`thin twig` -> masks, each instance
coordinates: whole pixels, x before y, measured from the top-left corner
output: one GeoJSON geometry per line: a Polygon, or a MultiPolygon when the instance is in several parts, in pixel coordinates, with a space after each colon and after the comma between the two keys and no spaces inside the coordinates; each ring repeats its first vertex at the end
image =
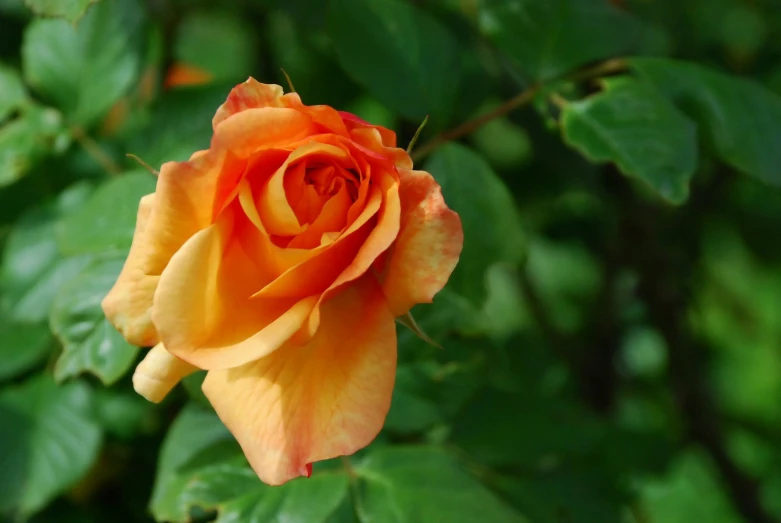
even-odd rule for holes
{"type": "Polygon", "coordinates": [[[435,137],[416,150],[412,155],[413,161],[418,161],[432,152],[442,145],[450,141],[466,136],[470,134],[487,123],[508,113],[532,101],[539,91],[540,86],[532,86],[489,112],[479,116],[435,137]]]}
{"type": "Polygon", "coordinates": [[[82,146],[89,156],[93,158],[109,175],[116,176],[121,174],[122,170],[115,162],[113,158],[107,153],[89,136],[79,127],[71,127],[71,134],[76,141],[82,146]]]}
{"type": "MultiPolygon", "coordinates": [[[[531,102],[545,85],[535,84],[487,113],[481,115],[435,137],[415,151],[412,155],[413,161],[419,161],[447,142],[461,138],[468,135],[494,119],[504,116],[514,110],[531,102]]],[[[577,82],[626,70],[628,63],[623,59],[617,58],[607,60],[591,67],[570,73],[552,81],[566,80],[577,82]]]]}
{"type": "Polygon", "coordinates": [[[282,68],[280,69],[284,76],[288,84],[290,91],[290,92],[295,93],[296,91],[292,81],[289,75],[286,71],[286,70],[282,68]]]}
{"type": "Polygon", "coordinates": [[[426,125],[429,119],[427,114],[424,119],[416,131],[413,137],[409,143],[406,151],[409,155],[411,153],[422,131],[426,125]]]}
{"type": "Polygon", "coordinates": [[[158,170],[152,167],[142,159],[136,155],[128,152],[125,156],[134,160],[151,173],[156,176],[160,174],[158,170]]]}

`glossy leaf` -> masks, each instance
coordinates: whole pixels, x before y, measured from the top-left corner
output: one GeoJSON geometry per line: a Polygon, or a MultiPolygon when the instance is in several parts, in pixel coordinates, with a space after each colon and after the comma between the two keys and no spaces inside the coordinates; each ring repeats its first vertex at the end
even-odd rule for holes
{"type": "Polygon", "coordinates": [[[29,85],[41,95],[58,106],[73,124],[90,125],[103,116],[113,104],[131,88],[137,77],[140,65],[139,42],[142,10],[134,0],[104,0],[91,8],[76,27],[64,20],[50,19],[36,19],[26,29],[22,50],[24,76],[29,85]]]}
{"type": "Polygon", "coordinates": [[[106,386],[114,383],[128,371],[136,359],[138,348],[127,343],[116,329],[106,319],[100,306],[101,302],[113,285],[124,263],[123,259],[114,258],[100,261],[86,266],[83,271],[62,286],[53,302],[50,319],[52,330],[62,344],[63,351],[58,360],[55,369],[55,378],[59,381],[87,372],[97,376],[106,386]]]}
{"type": "Polygon", "coordinates": [[[660,37],[638,20],[606,1],[580,0],[486,0],[480,3],[479,22],[481,31],[511,58],[518,68],[536,80],[548,80],[593,61],[633,53],[643,49],[660,37]]]}
{"type": "Polygon", "coordinates": [[[44,324],[28,324],[12,322],[4,319],[0,321],[0,381],[14,377],[33,368],[45,358],[51,347],[51,337],[48,327],[44,324]]]}
{"type": "Polygon", "coordinates": [[[75,23],[82,17],[89,6],[100,0],[25,0],[25,4],[38,16],[46,17],[63,18],[71,23],[75,23]]]}
{"type": "Polygon", "coordinates": [[[683,203],[688,197],[689,183],[697,167],[698,150],[695,125],[649,84],[629,78],[618,78],[605,81],[603,92],[579,101],[567,103],[562,110],[561,125],[565,140],[593,162],[614,162],[624,174],[643,181],[664,198],[675,204],[683,203]]]}
{"type": "Polygon", "coordinates": [[[141,197],[155,191],[156,178],[145,170],[138,170],[129,172],[105,182],[79,210],[63,219],[57,230],[57,242],[61,252],[65,255],[116,253],[124,255],[130,248],[135,228],[138,207],[141,197]]]}
{"type": "Polygon", "coordinates": [[[0,433],[0,463],[4,464],[3,473],[0,477],[0,513],[16,513],[24,517],[37,511],[84,475],[97,458],[101,443],[102,433],[90,414],[90,390],[84,383],[74,382],[59,388],[46,374],[33,378],[21,385],[4,389],[0,393],[0,426],[5,427],[0,433]]]}
{"type": "Polygon", "coordinates": [[[443,195],[449,206],[460,214],[465,240],[460,260],[448,284],[448,288],[468,298],[474,305],[481,306],[486,294],[486,272],[492,263],[500,261],[516,264],[523,260],[525,253],[525,239],[520,217],[512,197],[504,183],[481,157],[466,147],[456,144],[449,144],[437,151],[427,163],[425,167],[442,186],[443,195]]]}
{"type": "Polygon", "coordinates": [[[355,470],[360,482],[360,495],[357,499],[356,509],[361,520],[376,523],[424,523],[432,521],[445,521],[452,523],[487,521],[494,523],[521,522],[526,520],[465,472],[451,456],[441,449],[428,447],[387,447],[374,450],[355,470]]]}
{"type": "Polygon", "coordinates": [[[158,521],[183,521],[188,519],[189,506],[181,495],[193,473],[187,473],[186,467],[203,452],[215,444],[234,441],[232,436],[214,413],[195,404],[189,404],[178,416],[168,431],[161,450],[149,509],[158,521]]]}
{"type": "MultiPolygon", "coordinates": [[[[33,106],[29,106],[16,118],[0,127],[0,187],[14,183],[28,172],[37,162],[48,154],[55,150],[55,141],[58,134],[61,130],[62,117],[57,111],[33,106]]],[[[3,118],[0,114],[0,123],[3,118]]]]}
{"type": "Polygon", "coordinates": [[[781,149],[777,145],[781,139],[781,97],[750,81],[726,75],[696,64],[664,59],[632,59],[632,67],[643,77],[657,85],[660,90],[690,115],[700,126],[700,133],[709,143],[721,160],[742,172],[777,186],[781,186],[781,149]]]}
{"type": "Polygon", "coordinates": [[[0,123],[2,123],[7,116],[27,102],[27,96],[19,72],[15,69],[0,62],[0,123]]]}
{"type": "Polygon", "coordinates": [[[363,85],[380,101],[407,117],[418,122],[430,113],[436,125],[441,125],[451,112],[461,75],[458,43],[452,34],[436,20],[421,11],[414,5],[402,0],[335,0],[329,3],[328,18],[328,32],[332,40],[339,61],[345,71],[363,85]]]}
{"type": "Polygon", "coordinates": [[[14,228],[8,238],[0,269],[0,283],[4,292],[0,303],[5,315],[16,321],[30,323],[47,321],[51,304],[60,286],[75,276],[90,262],[90,258],[85,256],[62,259],[57,247],[55,237],[57,210],[50,207],[43,209],[35,209],[26,215],[14,228]]]}

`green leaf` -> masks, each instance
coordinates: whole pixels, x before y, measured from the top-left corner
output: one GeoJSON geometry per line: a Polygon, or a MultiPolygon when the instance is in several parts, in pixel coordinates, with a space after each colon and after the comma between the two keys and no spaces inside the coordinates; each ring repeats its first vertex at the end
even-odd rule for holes
{"type": "Polygon", "coordinates": [[[512,196],[503,182],[483,159],[471,150],[458,144],[448,144],[436,152],[426,164],[426,168],[441,185],[444,198],[449,207],[460,214],[464,232],[464,246],[459,263],[450,280],[448,288],[466,297],[479,307],[486,298],[486,271],[494,262],[506,262],[516,264],[523,260],[525,251],[525,240],[520,218],[512,196]]]}
{"type": "Polygon", "coordinates": [[[125,255],[130,248],[135,227],[140,198],[155,191],[156,178],[144,170],[137,170],[109,180],[99,187],[88,201],[76,212],[63,219],[58,228],[57,235],[57,242],[61,252],[65,255],[116,253],[125,255]]]}
{"type": "MultiPolygon", "coordinates": [[[[325,473],[306,479],[296,479],[280,487],[262,487],[256,492],[231,501],[222,506],[216,523],[240,522],[245,523],[265,523],[271,521],[298,521],[310,523],[339,523],[349,521],[335,515],[341,514],[340,509],[347,506],[349,491],[349,482],[346,474],[325,473]]],[[[248,467],[247,475],[252,472],[248,467]]],[[[259,481],[256,475],[254,481],[259,481]]]]}
{"type": "Polygon", "coordinates": [[[148,125],[137,134],[131,137],[127,146],[128,151],[137,155],[151,166],[158,169],[162,163],[169,161],[185,161],[196,151],[208,148],[212,134],[212,119],[217,109],[226,99],[232,86],[224,84],[182,88],[169,91],[160,98],[154,108],[148,125]]]}
{"type": "Polygon", "coordinates": [[[548,80],[593,61],[628,54],[635,54],[659,35],[625,12],[605,1],[583,0],[484,0],[481,5],[478,19],[481,31],[511,58],[519,68],[536,80],[548,80]]]}
{"type": "Polygon", "coordinates": [[[251,74],[255,65],[258,46],[255,32],[249,22],[223,11],[195,11],[185,16],[178,28],[174,51],[177,60],[188,65],[197,67],[207,72],[216,80],[241,81],[251,74]]]}
{"type": "Polygon", "coordinates": [[[0,381],[14,377],[27,371],[34,367],[44,359],[51,347],[51,336],[49,330],[45,324],[24,324],[12,322],[5,319],[0,319],[0,381]]]}
{"type": "Polygon", "coordinates": [[[460,78],[460,58],[458,42],[439,22],[404,0],[334,0],[329,3],[328,30],[338,59],[345,71],[362,84],[381,102],[408,118],[419,122],[429,113],[439,126],[451,113],[460,78]]]}
{"type": "Polygon", "coordinates": [[[27,106],[20,116],[0,127],[0,187],[14,183],[31,169],[37,161],[54,150],[56,145],[56,138],[61,129],[62,117],[56,110],[34,106],[27,106]]]}
{"type": "Polygon", "coordinates": [[[615,162],[623,173],[646,183],[665,199],[675,204],[682,204],[688,197],[689,183],[697,168],[698,152],[696,126],[648,83],[623,77],[604,81],[604,91],[580,101],[567,103],[562,110],[561,127],[566,142],[594,162],[615,162]]]}
{"type": "Polygon", "coordinates": [[[359,496],[356,501],[356,509],[361,520],[376,523],[426,523],[434,521],[446,521],[450,523],[470,523],[481,521],[496,523],[526,521],[522,517],[465,472],[451,456],[441,449],[430,447],[386,447],[374,450],[355,470],[359,480],[359,496]]]}
{"type": "Polygon", "coordinates": [[[27,7],[33,11],[36,15],[44,17],[63,18],[71,23],[77,22],[84,14],[90,5],[99,0],[24,0],[27,7]]]}
{"type": "Polygon", "coordinates": [[[187,472],[187,466],[203,452],[216,444],[234,441],[232,436],[213,411],[209,411],[191,402],[179,415],[171,426],[162,446],[149,509],[158,521],[182,521],[188,519],[188,504],[181,496],[192,475],[192,471],[187,472]]]}
{"type": "Polygon", "coordinates": [[[90,415],[91,403],[90,390],[84,383],[74,382],[58,388],[49,376],[42,375],[32,379],[17,387],[6,388],[0,392],[0,426],[6,428],[0,432],[0,463],[4,464],[3,473],[0,477],[0,513],[17,512],[22,518],[39,510],[51,500],[85,475],[96,459],[101,445],[101,431],[90,415]]]}
{"type": "Polygon", "coordinates": [[[729,76],[692,63],[664,59],[640,58],[631,60],[632,68],[643,77],[649,80],[693,118],[700,126],[701,132],[721,160],[740,171],[776,186],[781,186],[781,148],[777,147],[781,140],[781,97],[751,81],[729,76]]]}
{"type": "Polygon", "coordinates": [[[35,209],[22,218],[12,231],[7,241],[0,270],[0,282],[3,292],[1,305],[4,314],[17,321],[30,323],[43,322],[48,318],[51,304],[60,286],[78,274],[90,262],[90,258],[85,256],[62,259],[58,251],[55,238],[56,218],[57,212],[50,208],[45,209],[35,209]]]}
{"type": "Polygon", "coordinates": [[[17,70],[1,63],[0,64],[0,124],[11,113],[22,106],[27,102],[27,95],[21,78],[17,70]]]}
{"type": "Polygon", "coordinates": [[[397,371],[391,406],[383,429],[404,434],[422,431],[441,421],[443,417],[441,410],[433,398],[430,398],[420,390],[420,382],[424,380],[419,376],[415,369],[408,366],[400,366],[397,371]]]}
{"type": "Polygon", "coordinates": [[[54,371],[55,379],[60,381],[88,371],[96,376],[106,385],[112,384],[124,375],[135,361],[139,349],[127,343],[122,336],[106,319],[101,308],[101,302],[115,282],[124,264],[124,259],[115,259],[101,261],[88,265],[82,272],[61,287],[52,305],[50,318],[51,328],[63,345],[63,351],[58,360],[54,371]]]}
{"type": "Polygon", "coordinates": [[[136,45],[144,40],[140,34],[143,10],[134,0],[104,0],[91,8],[76,27],[63,20],[36,19],[26,29],[22,50],[24,76],[30,86],[44,97],[58,106],[73,124],[90,125],[103,116],[114,103],[127,93],[135,81],[140,67],[140,52],[136,45]]]}
{"type": "Polygon", "coordinates": [[[642,488],[642,504],[649,520],[670,523],[686,523],[696,521],[715,523],[738,523],[744,520],[733,510],[728,496],[724,491],[722,483],[710,459],[700,452],[689,452],[680,456],[667,477],[661,480],[650,482],[642,488]]]}

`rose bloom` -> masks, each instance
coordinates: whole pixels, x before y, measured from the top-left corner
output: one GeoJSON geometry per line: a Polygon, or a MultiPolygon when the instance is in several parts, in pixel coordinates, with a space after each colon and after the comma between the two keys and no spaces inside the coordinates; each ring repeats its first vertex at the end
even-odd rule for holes
{"type": "Polygon", "coordinates": [[[260,479],[269,484],[280,484],[299,476],[310,476],[312,462],[350,454],[370,443],[380,431],[390,406],[396,366],[395,318],[406,314],[414,304],[428,302],[445,285],[459,258],[463,237],[459,216],[445,205],[439,186],[429,173],[414,170],[409,154],[396,147],[395,133],[328,106],[304,106],[297,94],[250,79],[233,90],[214,116],[210,149],[194,153],[189,161],[163,164],[154,193],[141,198],[132,248],[117,282],[102,304],[107,317],[131,344],[153,346],[134,373],[134,389],[152,402],[159,402],[181,378],[199,369],[208,370],[202,389],[223,422],[235,436],[260,479]]]}

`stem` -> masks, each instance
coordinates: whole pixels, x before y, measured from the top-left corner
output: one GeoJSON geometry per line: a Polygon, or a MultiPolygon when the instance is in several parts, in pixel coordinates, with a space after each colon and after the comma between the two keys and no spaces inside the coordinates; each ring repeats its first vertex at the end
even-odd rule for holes
{"type": "Polygon", "coordinates": [[[445,143],[468,135],[492,120],[505,115],[513,110],[522,106],[532,101],[540,89],[540,86],[535,85],[522,92],[491,111],[466,122],[451,130],[437,136],[417,149],[412,155],[413,161],[418,161],[425,157],[445,143]]]}
{"type": "Polygon", "coordinates": [[[122,171],[111,156],[107,153],[89,136],[79,127],[71,127],[71,134],[76,141],[82,146],[89,156],[93,158],[109,175],[115,176],[120,175],[122,171]]]}
{"type": "MultiPolygon", "coordinates": [[[[544,88],[546,84],[535,84],[491,111],[481,115],[435,137],[415,151],[412,155],[413,161],[419,161],[447,142],[461,138],[470,134],[487,123],[531,102],[538,93],[544,88]]],[[[625,70],[628,65],[625,59],[608,59],[592,67],[577,71],[560,78],[552,80],[550,84],[560,79],[576,82],[625,70]]]]}

